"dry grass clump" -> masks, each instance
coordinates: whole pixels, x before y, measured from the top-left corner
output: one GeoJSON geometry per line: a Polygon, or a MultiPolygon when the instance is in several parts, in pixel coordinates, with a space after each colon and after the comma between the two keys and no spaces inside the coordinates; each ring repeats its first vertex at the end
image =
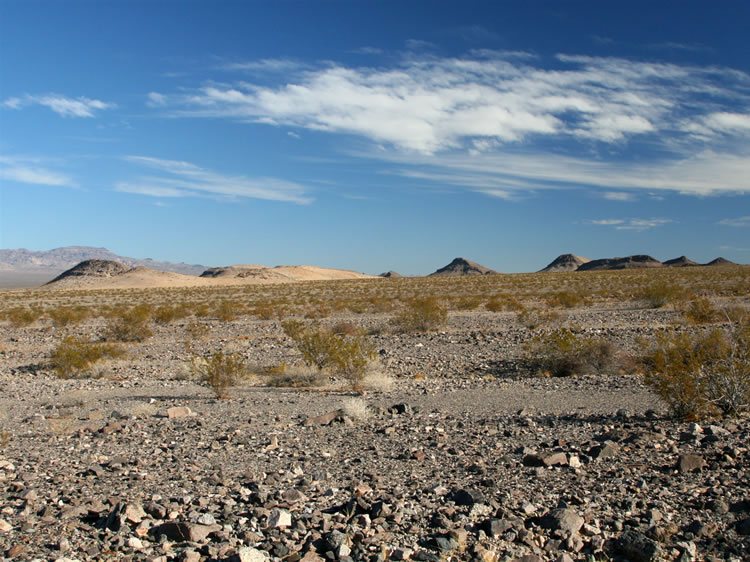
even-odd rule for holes
{"type": "Polygon", "coordinates": [[[265,383],[268,386],[278,388],[314,388],[324,386],[327,382],[327,378],[319,369],[306,365],[287,366],[285,362],[281,365],[263,370],[263,374],[266,376],[265,383]]]}
{"type": "Polygon", "coordinates": [[[667,404],[675,416],[688,419],[702,419],[720,414],[733,416],[750,408],[750,323],[740,322],[729,332],[717,329],[703,335],[693,335],[685,333],[663,332],[658,335],[654,344],[648,349],[644,359],[646,370],[645,380],[667,404]]]}
{"type": "Polygon", "coordinates": [[[351,335],[339,334],[315,324],[309,325],[298,321],[290,320],[282,323],[285,334],[293,340],[297,348],[301,353],[306,364],[316,367],[319,371],[330,370],[347,378],[353,388],[360,388],[367,364],[375,358],[375,351],[373,345],[360,330],[351,335]]]}
{"type": "Polygon", "coordinates": [[[547,329],[547,330],[559,328],[565,321],[566,316],[554,310],[548,310],[536,308],[523,308],[516,313],[516,320],[523,326],[530,330],[547,329]]]}
{"type": "Polygon", "coordinates": [[[106,339],[123,342],[140,342],[144,341],[153,335],[150,325],[152,314],[152,309],[150,305],[144,304],[140,304],[113,316],[107,321],[106,339]]]}
{"type": "Polygon", "coordinates": [[[36,321],[41,318],[42,314],[40,310],[27,306],[10,308],[2,313],[2,318],[10,323],[10,325],[14,328],[28,327],[36,321]]]}
{"type": "Polygon", "coordinates": [[[542,375],[558,377],[593,374],[610,373],[618,373],[627,369],[628,363],[621,351],[612,343],[600,338],[580,337],[568,329],[560,329],[542,334],[534,338],[525,348],[525,360],[531,369],[542,375]]]}
{"type": "Polygon", "coordinates": [[[447,310],[443,307],[438,299],[434,297],[427,297],[425,298],[414,298],[410,300],[404,310],[393,319],[393,325],[400,331],[405,333],[414,332],[423,332],[434,331],[444,327],[447,321],[447,310]]]}
{"type": "Polygon", "coordinates": [[[645,303],[648,308],[661,308],[669,304],[684,302],[687,297],[687,293],[683,287],[667,283],[663,281],[656,281],[640,291],[639,296],[645,303]]]}
{"type": "Polygon", "coordinates": [[[225,354],[220,351],[206,356],[194,356],[191,361],[192,371],[200,383],[211,387],[217,397],[224,399],[229,398],[229,389],[248,377],[249,373],[245,367],[245,360],[240,354],[225,354]]]}
{"type": "Polygon", "coordinates": [[[236,320],[241,315],[244,313],[244,307],[240,302],[229,299],[222,299],[215,305],[214,312],[217,319],[224,322],[228,322],[236,320]]]}
{"type": "Polygon", "coordinates": [[[494,296],[485,302],[485,309],[491,312],[514,311],[520,311],[524,309],[523,304],[514,298],[509,296],[494,296]]]}
{"type": "Polygon", "coordinates": [[[106,358],[114,359],[122,357],[125,353],[122,349],[115,345],[102,343],[94,343],[72,336],[66,336],[53,350],[50,357],[50,364],[59,378],[70,378],[91,375],[91,368],[98,362],[106,358]]]}
{"type": "Polygon", "coordinates": [[[547,298],[547,302],[549,306],[569,309],[581,306],[585,303],[585,298],[578,293],[570,291],[560,291],[555,293],[554,293],[547,298]]]}
{"type": "Polygon", "coordinates": [[[188,309],[184,304],[172,305],[165,304],[157,307],[153,311],[153,319],[157,324],[166,325],[185,318],[190,315],[188,309]]]}
{"type": "Polygon", "coordinates": [[[368,364],[363,378],[361,384],[362,388],[369,391],[386,393],[392,391],[395,386],[395,382],[394,378],[385,372],[380,362],[376,359],[368,364]]]}
{"type": "Polygon", "coordinates": [[[360,398],[353,397],[346,400],[343,404],[341,409],[344,416],[354,421],[365,421],[372,416],[372,412],[366,402],[360,398]]]}

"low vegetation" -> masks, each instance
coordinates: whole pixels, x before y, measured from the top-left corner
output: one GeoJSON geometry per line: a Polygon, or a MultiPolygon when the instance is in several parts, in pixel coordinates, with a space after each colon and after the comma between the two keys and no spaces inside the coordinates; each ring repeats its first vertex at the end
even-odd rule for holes
{"type": "Polygon", "coordinates": [[[447,321],[447,311],[435,297],[427,297],[425,298],[416,298],[409,300],[401,313],[394,317],[393,322],[394,326],[400,331],[405,332],[423,332],[434,331],[444,327],[447,321]]]}
{"type": "Polygon", "coordinates": [[[123,357],[125,353],[121,348],[113,344],[101,343],[95,343],[73,336],[66,336],[54,349],[50,356],[50,364],[59,378],[71,378],[91,375],[91,368],[98,362],[104,359],[114,359],[123,357]]]}
{"type": "Polygon", "coordinates": [[[150,325],[152,314],[152,309],[150,305],[144,304],[139,304],[117,315],[112,316],[108,321],[106,335],[107,339],[122,342],[142,342],[149,338],[153,335],[150,325]]]}
{"type": "Polygon", "coordinates": [[[235,386],[249,376],[243,356],[236,354],[225,354],[222,350],[206,356],[194,356],[191,361],[192,372],[200,383],[210,387],[218,398],[225,399],[230,397],[229,389],[235,386]]]}
{"type": "Polygon", "coordinates": [[[627,360],[623,353],[613,344],[601,338],[585,337],[577,335],[568,329],[560,329],[538,335],[525,348],[525,360],[530,369],[542,375],[558,377],[593,374],[618,374],[627,369],[627,360]]]}

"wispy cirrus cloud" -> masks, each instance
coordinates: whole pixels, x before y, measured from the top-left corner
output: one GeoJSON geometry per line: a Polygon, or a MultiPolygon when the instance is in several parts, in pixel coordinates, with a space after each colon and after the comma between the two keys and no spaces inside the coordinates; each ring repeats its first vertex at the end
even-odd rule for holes
{"type": "MultiPolygon", "coordinates": [[[[444,58],[412,53],[390,67],[351,67],[329,62],[284,73],[275,85],[238,81],[229,85],[213,83],[185,92],[151,94],[170,116],[208,117],[354,136],[372,143],[367,157],[403,163],[405,175],[417,171],[434,176],[463,176],[469,184],[493,183],[489,188],[504,191],[563,187],[575,184],[604,188],[608,193],[647,189],[706,195],[728,192],[749,193],[750,155],[750,74],[725,68],[636,61],[627,59],[559,54],[551,64],[530,53],[474,51],[463,57],[444,58]],[[633,165],[631,145],[646,145],[649,155],[633,165]]],[[[250,68],[285,66],[283,60],[244,63],[250,68]]]]}
{"type": "Polygon", "coordinates": [[[48,163],[41,159],[36,158],[13,156],[0,156],[0,180],[29,184],[42,185],[57,187],[77,187],[75,180],[69,175],[50,168],[48,163]]]}
{"type": "Polygon", "coordinates": [[[20,109],[32,105],[40,105],[48,108],[63,117],[94,117],[96,112],[115,107],[115,104],[85,97],[71,98],[57,94],[37,95],[31,95],[27,94],[21,97],[14,97],[8,98],[3,102],[2,106],[12,109],[20,109]]]}
{"type": "Polygon", "coordinates": [[[628,219],[609,219],[591,220],[590,224],[602,226],[610,226],[618,230],[643,231],[662,226],[674,222],[673,220],[664,218],[653,218],[649,219],[633,218],[628,219]]]}
{"type": "Polygon", "coordinates": [[[142,156],[125,156],[124,160],[139,166],[155,170],[159,175],[140,176],[134,180],[118,182],[115,186],[116,191],[165,198],[188,197],[210,197],[224,199],[250,198],[307,204],[313,200],[307,195],[309,190],[306,186],[277,178],[263,177],[251,178],[243,175],[235,176],[220,174],[188,162],[171,160],[142,156]]]}
{"type": "Polygon", "coordinates": [[[741,217],[724,219],[719,221],[719,224],[728,226],[737,227],[750,227],[750,216],[743,216],[741,217]]]}
{"type": "Polygon", "coordinates": [[[634,194],[630,192],[614,191],[605,191],[600,195],[605,199],[613,201],[617,201],[628,202],[634,201],[636,198],[634,194]]]}

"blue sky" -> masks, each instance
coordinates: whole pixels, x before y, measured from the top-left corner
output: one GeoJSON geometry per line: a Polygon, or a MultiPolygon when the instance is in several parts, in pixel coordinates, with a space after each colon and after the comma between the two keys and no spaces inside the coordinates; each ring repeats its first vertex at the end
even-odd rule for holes
{"type": "Polygon", "coordinates": [[[427,274],[459,255],[504,272],[536,271],[563,252],[594,258],[646,253],[663,260],[683,255],[705,262],[719,255],[746,264],[750,258],[750,2],[620,2],[324,1],[67,1],[0,0],[0,247],[40,250],[69,245],[103,246],[122,255],[218,266],[237,263],[310,264],[376,273],[391,269],[407,274],[427,274]]]}

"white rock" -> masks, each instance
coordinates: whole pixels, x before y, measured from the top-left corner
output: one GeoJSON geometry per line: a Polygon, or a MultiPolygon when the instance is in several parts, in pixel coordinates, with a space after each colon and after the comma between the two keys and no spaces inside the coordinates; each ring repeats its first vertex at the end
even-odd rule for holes
{"type": "Polygon", "coordinates": [[[273,528],[284,527],[289,527],[292,523],[291,516],[290,512],[282,509],[274,508],[269,515],[268,526],[273,528]]]}

